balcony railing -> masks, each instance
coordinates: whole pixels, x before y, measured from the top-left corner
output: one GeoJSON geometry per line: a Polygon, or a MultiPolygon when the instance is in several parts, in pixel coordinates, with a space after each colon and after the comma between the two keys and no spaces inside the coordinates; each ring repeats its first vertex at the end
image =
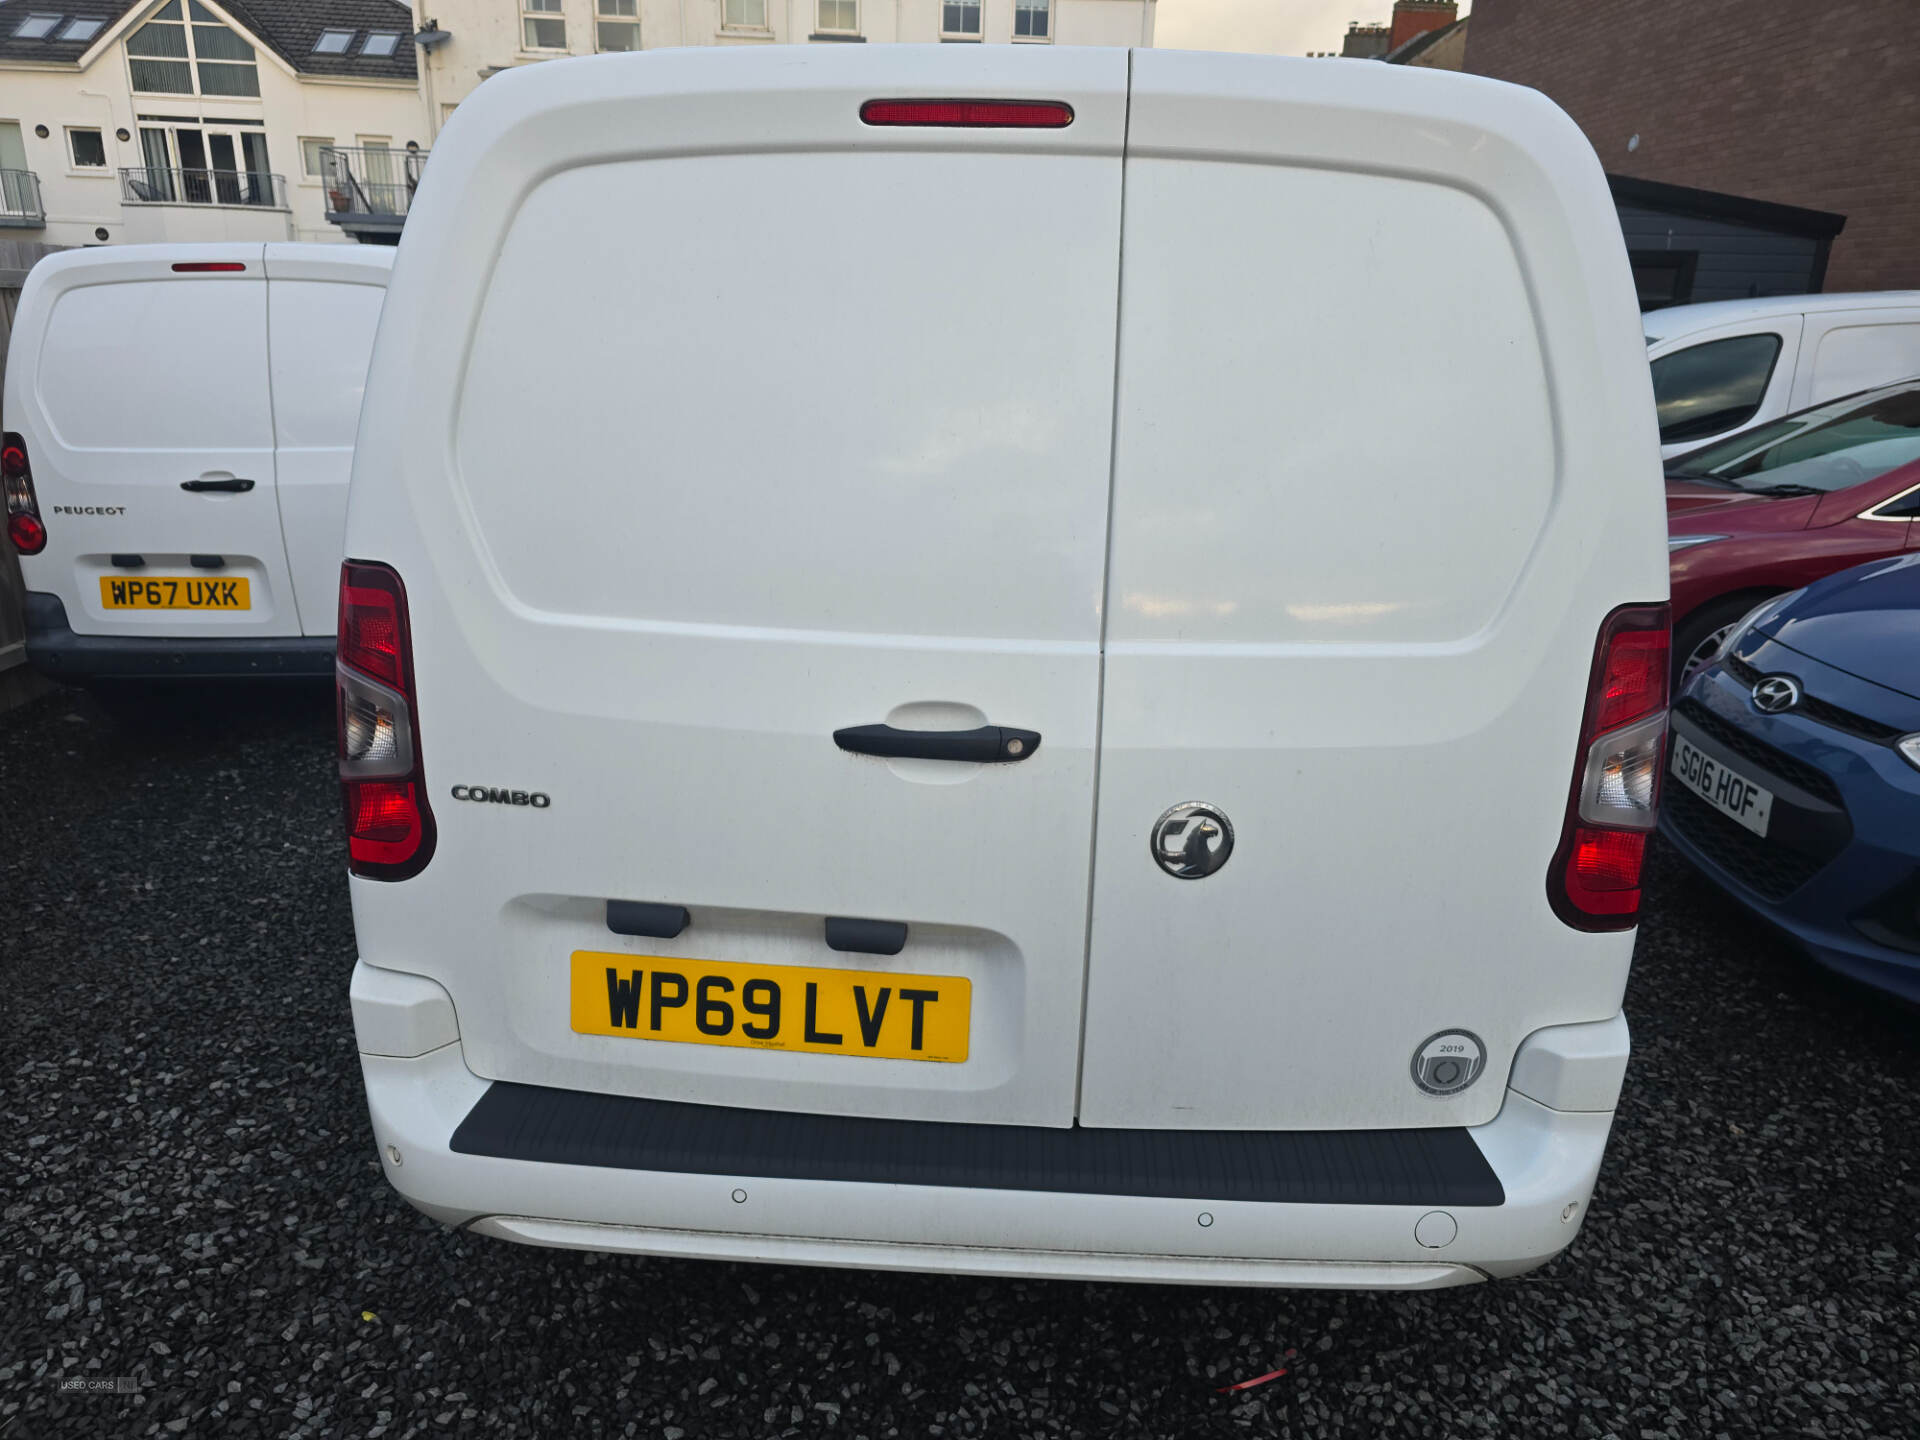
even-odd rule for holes
{"type": "Polygon", "coordinates": [[[326,193],[326,219],[351,231],[398,233],[411,206],[429,151],[329,146],[320,149],[322,175],[326,193]]]}
{"type": "Polygon", "coordinates": [[[0,227],[15,228],[39,228],[44,226],[45,216],[38,177],[34,172],[20,169],[0,169],[0,227]]]}
{"type": "Polygon", "coordinates": [[[287,209],[285,178],[279,174],[217,169],[184,169],[142,166],[121,168],[121,199],[126,204],[231,206],[279,210],[287,209]]]}

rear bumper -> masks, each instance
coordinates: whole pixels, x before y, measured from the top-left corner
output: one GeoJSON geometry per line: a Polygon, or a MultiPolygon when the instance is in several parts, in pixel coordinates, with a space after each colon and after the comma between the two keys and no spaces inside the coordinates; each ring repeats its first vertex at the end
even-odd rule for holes
{"type": "Polygon", "coordinates": [[[75,634],[69,623],[64,605],[57,595],[29,591],[25,597],[25,635],[28,662],[40,673],[56,681],[79,682],[100,679],[193,679],[246,677],[327,677],[333,674],[335,645],[333,637],[180,638],[145,636],[104,636],[75,634]]]}
{"type": "MultiPolygon", "coordinates": [[[[713,1150],[697,1135],[689,1145],[658,1144],[651,1164],[576,1163],[475,1153],[472,1118],[493,1086],[467,1069],[450,1004],[434,982],[360,965],[354,975],[354,1009],[373,1129],[388,1179],[416,1207],[444,1223],[535,1245],[748,1261],[1016,1276],[1266,1286],[1437,1288],[1523,1272],[1558,1254],[1579,1231],[1604,1150],[1625,1057],[1625,1022],[1566,1027],[1588,1043],[1539,1048],[1515,1067],[1514,1082],[1573,1104],[1605,1104],[1605,1109],[1554,1109],[1512,1088],[1494,1121],[1466,1132],[1505,1196],[1501,1204],[1472,1203],[1440,1173],[1433,1176],[1434,1198],[1403,1192],[1400,1203],[1292,1202],[1217,1197],[1241,1187],[1197,1184],[1195,1198],[865,1179],[796,1178],[789,1146],[780,1164],[757,1168],[742,1154],[739,1174],[687,1156],[713,1150]]],[[[979,1127],[951,1125],[957,1148],[978,1139],[979,1127]]]]}

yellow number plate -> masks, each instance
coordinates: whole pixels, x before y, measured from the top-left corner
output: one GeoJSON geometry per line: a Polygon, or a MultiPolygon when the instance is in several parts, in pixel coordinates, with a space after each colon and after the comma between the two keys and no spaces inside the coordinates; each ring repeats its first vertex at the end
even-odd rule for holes
{"type": "Polygon", "coordinates": [[[582,951],[571,955],[571,1028],[577,1033],[789,1051],[948,1062],[964,1062],[968,1052],[971,982],[965,978],[742,963],[582,951]]]}
{"type": "Polygon", "coordinates": [[[242,577],[216,577],[210,578],[173,576],[131,577],[102,576],[99,581],[102,604],[107,609],[185,609],[242,611],[250,609],[249,579],[242,577]]]}

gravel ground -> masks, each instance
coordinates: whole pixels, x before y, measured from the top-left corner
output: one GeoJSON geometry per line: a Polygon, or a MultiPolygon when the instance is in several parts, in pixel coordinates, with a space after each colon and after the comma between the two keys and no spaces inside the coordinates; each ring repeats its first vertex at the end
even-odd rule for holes
{"type": "Polygon", "coordinates": [[[1590,1223],[1567,1256],[1521,1280],[1425,1295],[1322,1294],[1009,1282],[612,1258],[529,1249],[450,1234],[406,1207],[381,1178],[365,1116],[344,991],[353,956],[324,691],[261,701],[209,695],[169,730],[122,730],[89,700],[63,691],[0,720],[0,1034],[0,1440],[61,1436],[502,1433],[592,1435],[1232,1435],[1915,1436],[1920,1416],[1920,1026],[1801,964],[1663,853],[1628,1000],[1637,1051],[1590,1223]],[[134,1393],[73,1393],[59,1381],[125,1376],[134,1393]],[[1231,1396],[1215,1388],[1286,1365],[1286,1377],[1231,1396]]]}

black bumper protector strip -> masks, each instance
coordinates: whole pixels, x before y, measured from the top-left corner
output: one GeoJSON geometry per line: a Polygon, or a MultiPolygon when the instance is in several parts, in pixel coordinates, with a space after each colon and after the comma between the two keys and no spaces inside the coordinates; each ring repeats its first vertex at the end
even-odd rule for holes
{"type": "Polygon", "coordinates": [[[1505,1203],[1502,1185],[1466,1128],[1277,1132],[1055,1128],[858,1118],[716,1107],[494,1082],[456,1129],[450,1145],[457,1153],[542,1163],[708,1175],[1272,1203],[1496,1207],[1505,1203]]]}
{"type": "Polygon", "coordinates": [[[81,635],[71,629],[63,602],[56,595],[29,591],[24,598],[27,660],[37,671],[52,679],[68,682],[110,678],[329,677],[334,673],[335,642],[333,636],[199,638],[81,635]]]}

